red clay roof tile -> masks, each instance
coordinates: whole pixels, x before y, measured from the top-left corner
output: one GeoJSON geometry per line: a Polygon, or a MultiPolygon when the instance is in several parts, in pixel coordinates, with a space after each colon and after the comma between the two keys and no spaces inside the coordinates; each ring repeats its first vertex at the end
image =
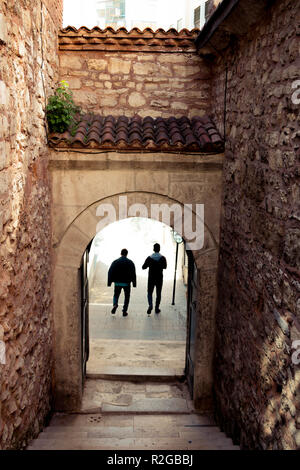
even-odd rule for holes
{"type": "Polygon", "coordinates": [[[154,31],[150,28],[146,28],[142,31],[136,27],[130,30],[123,27],[116,30],[110,27],[103,29],[96,27],[90,29],[84,26],[78,28],[69,26],[59,31],[59,46],[60,50],[85,50],[85,46],[89,50],[95,49],[96,50],[130,50],[137,49],[146,51],[165,50],[165,51],[172,50],[180,52],[195,51],[195,41],[199,34],[200,30],[196,29],[191,30],[183,29],[180,32],[173,28],[166,31],[160,28],[154,31]]]}
{"type": "Polygon", "coordinates": [[[123,116],[116,117],[87,114],[81,117],[74,136],[71,129],[62,134],[56,133],[49,134],[49,142],[51,146],[65,148],[95,148],[112,150],[120,148],[129,150],[134,149],[153,151],[173,151],[211,152],[218,153],[224,151],[224,143],[213,122],[208,116],[191,118],[191,121],[187,116],[165,118],[159,117],[155,119],[149,116],[143,118],[137,115],[130,118],[123,116]]]}

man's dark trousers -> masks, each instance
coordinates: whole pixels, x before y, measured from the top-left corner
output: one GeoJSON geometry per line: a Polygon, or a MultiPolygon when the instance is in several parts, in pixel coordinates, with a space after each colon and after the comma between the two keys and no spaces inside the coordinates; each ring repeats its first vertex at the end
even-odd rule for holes
{"type": "Polygon", "coordinates": [[[128,307],[130,298],[130,295],[131,287],[129,283],[127,286],[123,286],[117,285],[114,286],[114,291],[113,304],[114,306],[118,306],[118,302],[120,294],[122,289],[124,289],[124,294],[125,298],[124,299],[123,312],[127,312],[128,307]]]}
{"type": "Polygon", "coordinates": [[[158,309],[160,304],[161,298],[161,294],[163,282],[163,278],[158,278],[154,279],[150,278],[148,280],[148,303],[150,308],[153,308],[153,295],[154,287],[156,287],[156,307],[154,308],[158,309]]]}

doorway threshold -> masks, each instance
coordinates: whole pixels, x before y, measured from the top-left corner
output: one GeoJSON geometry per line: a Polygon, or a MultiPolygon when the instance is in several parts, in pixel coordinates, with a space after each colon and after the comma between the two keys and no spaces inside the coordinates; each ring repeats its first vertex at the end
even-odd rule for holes
{"type": "Polygon", "coordinates": [[[184,370],[180,368],[176,369],[153,368],[125,367],[118,367],[106,366],[98,368],[97,372],[87,373],[86,376],[89,379],[98,379],[111,380],[130,381],[141,382],[148,381],[159,382],[180,381],[184,381],[185,377],[184,370]]]}
{"type": "Polygon", "coordinates": [[[119,380],[118,376],[118,380],[96,379],[87,379],[85,383],[84,391],[80,413],[123,414],[145,415],[152,414],[189,414],[195,412],[194,407],[189,395],[187,384],[171,380],[163,382],[165,383],[151,381],[148,379],[142,382],[133,380],[119,380]]]}

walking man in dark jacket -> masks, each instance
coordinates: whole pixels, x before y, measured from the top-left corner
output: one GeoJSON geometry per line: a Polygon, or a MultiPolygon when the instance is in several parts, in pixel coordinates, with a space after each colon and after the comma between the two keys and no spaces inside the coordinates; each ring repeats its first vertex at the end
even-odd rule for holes
{"type": "Polygon", "coordinates": [[[123,316],[128,316],[128,311],[127,313],[130,297],[131,283],[132,281],[133,287],[136,287],[136,276],[135,265],[131,260],[127,258],[128,253],[128,249],[122,249],[121,253],[121,257],[114,261],[111,265],[108,272],[108,286],[112,286],[111,285],[113,281],[115,284],[114,291],[113,304],[113,308],[110,313],[115,314],[118,307],[118,302],[120,294],[122,289],[124,290],[124,295],[123,316]]]}
{"type": "Polygon", "coordinates": [[[165,257],[160,254],[160,246],[157,242],[153,247],[154,253],[146,259],[144,265],[143,263],[142,269],[146,269],[149,268],[148,277],[148,302],[149,306],[147,312],[148,315],[150,315],[153,308],[153,295],[154,287],[156,287],[156,296],[155,313],[160,313],[159,307],[161,299],[161,294],[163,282],[163,271],[167,266],[167,262],[165,257]]]}

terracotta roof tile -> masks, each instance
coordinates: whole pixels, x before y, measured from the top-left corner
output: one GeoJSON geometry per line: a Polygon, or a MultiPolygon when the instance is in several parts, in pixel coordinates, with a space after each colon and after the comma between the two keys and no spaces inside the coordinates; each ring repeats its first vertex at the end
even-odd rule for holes
{"type": "Polygon", "coordinates": [[[69,26],[59,31],[59,46],[60,50],[85,50],[86,47],[89,50],[123,50],[123,51],[135,49],[146,51],[151,51],[155,50],[185,52],[195,51],[195,41],[199,34],[200,30],[196,29],[191,30],[183,29],[180,32],[173,28],[166,31],[160,28],[156,30],[146,27],[143,31],[136,27],[129,30],[123,27],[116,30],[110,27],[103,29],[96,27],[90,29],[84,26],[78,28],[69,26]]]}
{"type": "Polygon", "coordinates": [[[149,116],[143,118],[137,115],[130,118],[123,116],[116,117],[87,114],[83,116],[77,126],[76,131],[67,131],[62,134],[54,133],[50,134],[49,139],[50,146],[65,148],[95,148],[112,150],[120,148],[130,150],[166,151],[172,151],[213,152],[218,153],[224,151],[224,143],[212,120],[207,116],[189,119],[185,116],[178,118],[173,117],[167,118],[159,117],[155,119],[149,116]]]}
{"type": "Polygon", "coordinates": [[[124,140],[126,143],[128,139],[128,135],[127,132],[123,131],[119,131],[116,136],[116,142],[120,142],[118,141],[123,140],[124,140]]]}

